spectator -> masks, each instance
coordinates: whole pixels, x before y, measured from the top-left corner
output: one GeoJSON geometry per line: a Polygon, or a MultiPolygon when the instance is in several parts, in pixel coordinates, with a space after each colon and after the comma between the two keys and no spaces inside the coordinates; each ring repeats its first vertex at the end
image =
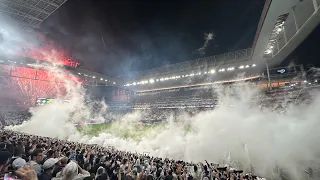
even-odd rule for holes
{"type": "Polygon", "coordinates": [[[22,158],[23,153],[24,155],[24,150],[22,146],[18,146],[16,147],[15,147],[14,151],[14,155],[11,160],[10,164],[11,166],[10,170],[16,170],[22,168],[26,165],[26,161],[22,158]]]}
{"type": "Polygon", "coordinates": [[[43,151],[41,149],[37,149],[35,150],[31,153],[31,157],[30,166],[36,171],[37,175],[40,175],[42,170],[42,166],[39,164],[42,162],[43,158],[43,151]]]}
{"type": "Polygon", "coordinates": [[[27,167],[25,167],[20,169],[16,171],[15,170],[15,174],[20,177],[22,178],[20,179],[27,180],[38,180],[36,173],[33,168],[27,167]]]}
{"type": "Polygon", "coordinates": [[[8,151],[4,149],[1,149],[0,152],[0,177],[4,177],[5,173],[7,172],[8,166],[8,162],[10,158],[12,155],[13,154],[8,151]]]}
{"type": "Polygon", "coordinates": [[[59,172],[63,172],[62,171],[67,164],[68,163],[68,159],[66,157],[62,157],[60,160],[60,164],[57,164],[59,165],[55,167],[53,171],[52,177],[56,177],[59,172]]]}
{"type": "Polygon", "coordinates": [[[257,177],[249,174],[243,176],[243,171],[236,171],[233,169],[225,167],[219,167],[219,165],[206,163],[204,164],[194,164],[186,162],[159,158],[141,154],[121,151],[110,148],[101,147],[96,145],[86,145],[79,143],[64,141],[9,131],[0,131],[0,135],[4,143],[0,145],[0,166],[1,174],[4,175],[7,171],[7,167],[10,167],[10,164],[22,174],[32,174],[28,168],[22,168],[26,162],[22,157],[26,155],[26,160],[31,159],[28,164],[34,169],[40,180],[81,180],[85,179],[108,180],[201,180],[250,180],[257,179],[257,177]],[[43,162],[43,150],[47,150],[47,159],[43,162]],[[12,156],[13,148],[15,152],[12,161],[8,161],[12,156]],[[72,153],[79,162],[77,162],[70,156],[72,153]],[[25,152],[23,149],[23,143],[25,146],[25,152]],[[43,145],[48,143],[50,145],[43,145]]]}
{"type": "Polygon", "coordinates": [[[59,180],[82,180],[86,177],[89,177],[90,175],[90,173],[82,169],[79,165],[72,161],[71,162],[67,164],[67,166],[63,169],[62,173],[62,177],[60,178],[54,178],[52,179],[59,180]]]}
{"type": "Polygon", "coordinates": [[[39,179],[40,180],[51,180],[51,179],[53,176],[53,171],[55,167],[55,166],[59,161],[58,159],[50,158],[46,160],[43,165],[43,172],[40,174],[39,179]]]}

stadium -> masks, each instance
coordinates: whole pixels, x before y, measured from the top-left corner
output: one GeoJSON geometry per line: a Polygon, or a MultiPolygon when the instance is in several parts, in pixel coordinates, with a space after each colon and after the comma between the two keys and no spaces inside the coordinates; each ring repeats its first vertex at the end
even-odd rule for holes
{"type": "MultiPolygon", "coordinates": [[[[23,139],[27,142],[40,144],[45,152],[51,151],[63,154],[61,157],[50,154],[55,158],[66,158],[70,161],[73,153],[83,175],[90,176],[89,172],[97,178],[100,165],[104,168],[103,174],[107,174],[107,178],[126,178],[136,179],[137,174],[164,178],[174,175],[184,179],[191,178],[199,179],[194,162],[205,160],[206,164],[199,165],[203,173],[200,178],[220,179],[255,179],[260,176],[270,179],[319,179],[319,148],[313,146],[320,136],[317,130],[320,80],[317,68],[300,65],[282,64],[288,57],[319,25],[319,0],[266,0],[260,19],[252,46],[245,49],[195,59],[142,71],[138,71],[126,76],[111,76],[88,70],[77,60],[38,34],[34,35],[41,41],[41,46],[31,46],[29,40],[10,38],[25,33],[34,33],[41,23],[67,1],[65,0],[40,0],[24,1],[6,0],[0,3],[0,14],[14,23],[1,28],[0,49],[0,118],[2,141],[8,148],[13,144],[14,150],[23,139]],[[97,166],[93,173],[84,165],[97,166]],[[129,160],[132,166],[120,162],[129,160]],[[165,171],[168,166],[174,166],[165,171]]],[[[39,179],[43,178],[35,167],[39,179]]],[[[42,171],[46,172],[44,160],[42,171]]],[[[73,165],[71,160],[65,167],[73,165]]],[[[60,169],[62,178],[64,172],[60,169]]]]}

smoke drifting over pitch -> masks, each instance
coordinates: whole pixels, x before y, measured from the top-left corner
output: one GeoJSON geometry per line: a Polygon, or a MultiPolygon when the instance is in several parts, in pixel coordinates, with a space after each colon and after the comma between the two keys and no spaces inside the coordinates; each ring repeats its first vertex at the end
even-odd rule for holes
{"type": "MultiPolygon", "coordinates": [[[[70,103],[57,102],[49,105],[35,108],[31,120],[20,126],[10,127],[15,130],[44,136],[57,137],[74,141],[98,144],[104,146],[114,145],[118,149],[141,152],[149,152],[155,156],[168,157],[189,160],[193,162],[207,160],[213,162],[225,163],[241,167],[248,171],[253,167],[256,173],[263,176],[269,176],[278,166],[294,179],[303,179],[304,170],[310,167],[316,167],[320,162],[319,156],[320,148],[316,145],[320,135],[318,128],[320,124],[318,120],[320,116],[317,112],[320,107],[320,98],[316,93],[313,103],[309,105],[304,104],[291,106],[287,108],[286,114],[280,114],[270,109],[263,109],[255,104],[259,103],[253,100],[259,91],[246,86],[238,87],[230,87],[230,91],[223,91],[219,95],[220,106],[210,112],[202,112],[193,117],[182,115],[178,117],[187,123],[191,123],[192,131],[186,134],[182,126],[174,123],[169,119],[165,129],[158,130],[151,136],[142,137],[142,141],[126,140],[108,133],[101,133],[98,137],[81,136],[72,125],[70,121],[84,121],[90,119],[90,106],[85,105],[81,87],[73,88],[69,95],[70,103]],[[82,114],[71,119],[70,113],[75,111],[82,114]]],[[[138,111],[119,119],[118,123],[129,130],[134,127],[133,122],[141,120],[141,115],[138,111]]]]}
{"type": "MultiPolygon", "coordinates": [[[[152,136],[146,136],[140,141],[126,140],[108,133],[102,133],[96,137],[82,136],[73,126],[72,122],[86,121],[92,119],[92,103],[85,103],[85,94],[82,86],[74,80],[65,77],[66,94],[60,97],[60,101],[44,106],[33,108],[31,111],[33,115],[31,119],[21,125],[7,128],[23,132],[87,143],[95,143],[103,146],[112,145],[119,149],[131,151],[143,152],[148,151],[154,156],[166,157],[189,160],[194,162],[206,160],[214,162],[229,164],[243,168],[247,171],[253,168],[256,174],[267,177],[274,174],[277,179],[279,174],[273,173],[277,166],[291,176],[289,179],[304,179],[304,169],[310,168],[318,169],[320,148],[317,144],[320,137],[319,127],[320,123],[320,116],[318,112],[320,108],[320,98],[318,93],[314,95],[314,101],[310,104],[293,105],[287,108],[286,114],[279,114],[271,109],[258,107],[252,97],[260,92],[246,86],[240,87],[230,87],[230,91],[223,91],[219,92],[220,106],[210,112],[202,112],[193,117],[182,115],[178,117],[187,123],[191,123],[192,131],[186,134],[182,126],[175,123],[169,118],[165,129],[157,129],[152,136]],[[69,99],[68,103],[63,102],[64,99],[69,99]]],[[[119,119],[119,125],[127,125],[131,122],[139,121],[141,117],[140,112],[135,112],[119,119]]],[[[43,67],[62,76],[66,76],[65,70],[58,66],[56,67],[43,67]]],[[[2,44],[1,48],[5,50],[8,45],[2,44]]]]}

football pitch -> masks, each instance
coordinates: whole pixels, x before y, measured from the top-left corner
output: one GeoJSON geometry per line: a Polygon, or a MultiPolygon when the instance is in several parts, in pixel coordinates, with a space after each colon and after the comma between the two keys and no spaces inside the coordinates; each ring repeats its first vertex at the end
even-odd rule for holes
{"type": "Polygon", "coordinates": [[[151,136],[160,131],[165,129],[166,128],[165,124],[147,125],[142,126],[134,124],[130,124],[110,123],[105,123],[103,124],[99,124],[83,126],[77,127],[78,131],[85,135],[93,136],[97,136],[101,133],[109,133],[115,136],[126,139],[131,139],[139,141],[140,140],[144,137],[147,136],[151,136]]]}
{"type": "MultiPolygon", "coordinates": [[[[121,123],[106,123],[102,124],[98,124],[82,126],[77,127],[78,130],[81,134],[86,135],[93,136],[97,136],[102,133],[108,133],[121,138],[125,139],[129,139],[133,140],[138,141],[145,137],[151,137],[155,136],[161,132],[168,128],[168,124],[166,123],[147,125],[127,124],[126,122],[125,124],[121,123]]],[[[185,133],[192,131],[192,128],[188,125],[184,124],[183,126],[185,133]]]]}

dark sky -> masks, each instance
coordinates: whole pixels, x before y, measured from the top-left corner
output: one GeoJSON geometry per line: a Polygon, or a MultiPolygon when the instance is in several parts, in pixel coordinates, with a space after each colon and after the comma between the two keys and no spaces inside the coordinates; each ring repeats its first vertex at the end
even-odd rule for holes
{"type": "Polygon", "coordinates": [[[211,40],[205,51],[205,56],[251,47],[265,0],[161,0],[69,0],[46,20],[41,24],[41,30],[64,48],[73,53],[85,68],[106,74],[122,76],[121,74],[133,71],[148,69],[189,60],[202,56],[196,51],[204,45],[204,33],[215,33],[215,38],[211,40]]]}
{"type": "Polygon", "coordinates": [[[285,66],[289,64],[295,64],[299,65],[302,64],[306,67],[309,66],[313,66],[320,67],[319,53],[320,47],[320,25],[317,27],[300,45],[282,62],[281,66],[285,66]]]}

